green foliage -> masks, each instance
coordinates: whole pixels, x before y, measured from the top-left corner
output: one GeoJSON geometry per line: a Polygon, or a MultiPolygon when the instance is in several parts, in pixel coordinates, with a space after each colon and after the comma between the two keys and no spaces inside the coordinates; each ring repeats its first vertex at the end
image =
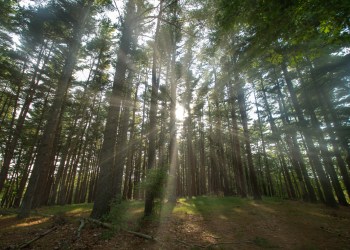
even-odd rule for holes
{"type": "Polygon", "coordinates": [[[248,199],[247,200],[236,197],[219,197],[203,196],[198,197],[194,197],[191,199],[180,198],[178,201],[180,205],[174,208],[174,213],[200,214],[210,215],[210,214],[223,212],[229,207],[234,207],[241,206],[247,203],[248,199]]]}
{"type": "Polygon", "coordinates": [[[167,170],[164,168],[158,168],[156,169],[152,169],[148,170],[147,175],[146,181],[143,182],[140,187],[145,190],[148,190],[152,194],[154,198],[162,199],[163,198],[164,190],[164,186],[166,181],[167,175],[167,170]]]}
{"type": "Polygon", "coordinates": [[[106,220],[113,224],[115,229],[118,230],[122,228],[126,229],[135,230],[139,227],[139,222],[141,218],[143,210],[144,204],[142,201],[122,201],[120,202],[114,201],[111,206],[110,214],[106,216],[105,220],[106,220]]]}
{"type": "Polygon", "coordinates": [[[126,212],[128,207],[128,204],[125,202],[123,202],[116,200],[112,202],[110,207],[111,207],[110,213],[104,218],[104,220],[109,221],[118,229],[124,227],[125,221],[126,212]]]}

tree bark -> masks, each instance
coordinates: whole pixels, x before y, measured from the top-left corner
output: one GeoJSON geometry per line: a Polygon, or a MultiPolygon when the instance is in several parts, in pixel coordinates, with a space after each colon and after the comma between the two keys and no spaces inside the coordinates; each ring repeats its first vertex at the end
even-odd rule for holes
{"type": "Polygon", "coordinates": [[[287,87],[291,97],[292,103],[299,121],[299,125],[302,132],[303,133],[308,150],[308,156],[310,160],[310,163],[314,166],[317,173],[319,177],[324,194],[326,204],[334,207],[338,205],[333,195],[332,188],[331,184],[323,169],[320,159],[318,157],[318,153],[310,136],[307,131],[306,124],[307,123],[304,117],[296,95],[294,89],[292,82],[288,74],[286,62],[282,62],[282,69],[287,87]]]}
{"type": "Polygon", "coordinates": [[[240,81],[240,80],[236,78],[236,82],[238,89],[238,101],[240,113],[241,116],[244,133],[244,138],[247,157],[247,161],[251,185],[254,199],[260,200],[261,198],[260,190],[259,189],[257,180],[256,173],[254,166],[251,149],[250,142],[250,137],[248,127],[248,119],[246,111],[246,107],[245,96],[243,85],[240,81]]]}
{"type": "Polygon", "coordinates": [[[133,20],[135,9],[135,4],[133,0],[129,0],[127,4],[127,12],[125,15],[125,19],[123,24],[116,66],[116,70],[113,85],[112,93],[109,99],[109,105],[107,113],[107,119],[103,137],[104,137],[99,163],[100,172],[98,178],[96,190],[96,197],[91,215],[92,218],[99,219],[110,211],[110,204],[114,198],[115,192],[113,189],[114,184],[113,182],[116,175],[115,162],[115,146],[117,138],[118,121],[120,109],[121,101],[123,97],[123,90],[125,87],[125,81],[127,66],[127,57],[130,52],[133,26],[133,20]]]}
{"type": "MultiPolygon", "coordinates": [[[[151,100],[149,118],[149,126],[148,137],[149,141],[148,150],[148,158],[147,169],[149,170],[155,167],[156,159],[156,153],[157,127],[157,109],[158,97],[159,79],[157,79],[157,74],[156,70],[158,63],[158,49],[160,24],[160,20],[162,15],[162,6],[163,0],[160,0],[159,8],[160,8],[157,21],[155,35],[153,50],[152,78],[151,96],[151,100]]],[[[144,213],[145,216],[150,216],[152,213],[154,205],[154,195],[152,190],[146,190],[145,204],[144,213]]]]}
{"type": "Polygon", "coordinates": [[[64,68],[58,83],[53,104],[52,104],[49,117],[38,150],[37,156],[29,182],[26,193],[23,200],[20,211],[18,216],[21,218],[28,217],[32,206],[33,197],[37,192],[38,181],[42,171],[44,171],[48,166],[53,147],[54,140],[58,126],[59,118],[60,116],[65,94],[69,86],[70,79],[72,75],[77,58],[80,46],[80,42],[84,32],[84,27],[87,19],[90,12],[90,8],[94,0],[90,0],[82,7],[82,11],[80,17],[74,30],[73,40],[72,41],[67,52],[64,68]]]}

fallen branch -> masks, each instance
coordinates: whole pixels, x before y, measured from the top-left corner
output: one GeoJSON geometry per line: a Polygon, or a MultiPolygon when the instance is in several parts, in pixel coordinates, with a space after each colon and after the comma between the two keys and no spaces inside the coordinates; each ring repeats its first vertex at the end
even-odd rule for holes
{"type": "MultiPolygon", "coordinates": [[[[156,239],[152,236],[137,232],[131,231],[124,229],[120,229],[123,231],[145,239],[150,240],[156,241],[156,239]]],[[[95,219],[89,218],[87,218],[88,221],[96,224],[102,227],[112,230],[114,229],[113,225],[109,223],[105,223],[95,219]]]]}
{"type": "Polygon", "coordinates": [[[179,242],[179,243],[183,243],[182,244],[192,248],[193,246],[193,245],[181,240],[177,239],[175,240],[179,242]]]}
{"type": "Polygon", "coordinates": [[[224,245],[230,245],[246,243],[250,243],[250,241],[242,242],[224,242],[212,243],[207,245],[203,245],[188,243],[184,241],[178,239],[174,239],[177,241],[191,248],[197,247],[198,248],[206,248],[204,249],[215,247],[213,246],[224,245]]]}
{"type": "Polygon", "coordinates": [[[205,246],[204,248],[210,248],[214,246],[223,245],[227,245],[238,244],[245,243],[243,242],[220,242],[218,243],[212,243],[205,246]]]}
{"type": "Polygon", "coordinates": [[[141,233],[133,231],[128,231],[130,230],[121,229],[124,231],[128,233],[132,234],[136,236],[150,240],[157,241],[153,236],[148,235],[141,233]]]}
{"type": "Polygon", "coordinates": [[[212,235],[207,235],[210,237],[214,239],[221,239],[223,237],[220,237],[212,235]]]}
{"type": "Polygon", "coordinates": [[[207,247],[202,245],[196,244],[194,244],[188,243],[184,241],[177,239],[175,240],[191,248],[197,247],[198,249],[198,247],[201,248],[205,248],[207,247]]]}
{"type": "Polygon", "coordinates": [[[47,235],[52,232],[56,230],[58,228],[56,227],[52,227],[52,228],[40,234],[36,237],[29,241],[25,243],[24,243],[17,248],[21,249],[24,248],[28,246],[32,243],[38,240],[46,235],[47,235]]]}

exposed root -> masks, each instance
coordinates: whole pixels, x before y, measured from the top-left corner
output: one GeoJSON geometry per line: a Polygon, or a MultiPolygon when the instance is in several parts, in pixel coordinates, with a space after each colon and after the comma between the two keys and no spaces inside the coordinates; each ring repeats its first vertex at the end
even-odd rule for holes
{"type": "Polygon", "coordinates": [[[95,219],[90,218],[86,218],[87,221],[98,225],[105,228],[112,230],[114,229],[113,225],[109,223],[105,223],[95,219]]]}
{"type": "MultiPolygon", "coordinates": [[[[141,233],[133,231],[125,230],[126,229],[121,229],[121,230],[130,234],[132,234],[138,237],[140,237],[148,240],[157,241],[153,236],[148,235],[141,233]]],[[[94,223],[102,227],[112,230],[114,229],[113,225],[109,223],[105,223],[95,219],[89,218],[85,219],[90,222],[94,223]]]]}
{"type": "Polygon", "coordinates": [[[77,231],[77,238],[79,239],[81,236],[81,232],[84,227],[86,223],[85,224],[85,219],[83,218],[84,219],[80,219],[80,225],[77,231]]]}

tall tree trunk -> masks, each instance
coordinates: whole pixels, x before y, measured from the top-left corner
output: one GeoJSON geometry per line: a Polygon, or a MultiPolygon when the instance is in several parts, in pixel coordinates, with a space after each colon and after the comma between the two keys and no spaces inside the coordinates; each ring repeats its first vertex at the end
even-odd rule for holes
{"type": "Polygon", "coordinates": [[[228,88],[229,88],[230,112],[231,117],[232,121],[232,130],[231,128],[232,140],[233,153],[234,161],[233,159],[234,165],[234,169],[237,192],[243,198],[247,197],[247,189],[246,180],[245,180],[243,167],[241,151],[241,145],[239,136],[239,132],[237,119],[236,108],[236,99],[237,99],[234,93],[234,91],[232,83],[230,81],[228,88]]]}
{"type": "Polygon", "coordinates": [[[38,149],[38,153],[29,182],[26,193],[23,200],[18,217],[23,218],[29,216],[30,210],[32,206],[32,201],[34,196],[37,192],[38,181],[42,172],[49,166],[49,161],[52,153],[53,145],[60,116],[65,94],[69,86],[70,79],[72,75],[77,58],[80,46],[80,42],[83,35],[86,21],[90,12],[90,8],[94,0],[90,0],[85,4],[83,5],[80,17],[74,29],[74,33],[72,41],[67,52],[64,68],[58,83],[53,104],[52,104],[49,117],[38,149]]]}
{"type": "MultiPolygon", "coordinates": [[[[130,95],[131,91],[130,87],[125,86],[123,100],[123,108],[121,111],[121,113],[119,125],[119,129],[117,137],[116,155],[115,164],[116,171],[115,173],[113,189],[115,192],[114,196],[117,198],[117,202],[121,202],[122,182],[123,172],[129,145],[131,146],[129,138],[129,144],[127,141],[127,134],[129,125],[129,121],[131,101],[130,95]]],[[[129,76],[128,74],[127,84],[131,86],[132,80],[134,75],[132,71],[129,70],[129,76]]]]}
{"type": "Polygon", "coordinates": [[[238,89],[238,100],[239,108],[241,116],[244,133],[244,138],[247,157],[247,161],[249,173],[250,181],[252,189],[254,199],[258,199],[257,200],[261,199],[261,196],[257,181],[256,172],[254,166],[251,149],[250,141],[250,137],[248,127],[248,119],[246,110],[246,106],[245,95],[243,85],[237,77],[236,78],[236,82],[238,89]]]}
{"type": "MultiPolygon", "coordinates": [[[[170,32],[171,39],[171,46],[170,79],[170,132],[169,155],[169,165],[170,163],[169,176],[167,181],[168,191],[167,197],[170,202],[176,202],[176,178],[179,178],[176,174],[178,169],[178,154],[177,135],[176,116],[177,94],[176,64],[176,40],[177,28],[173,26],[170,32]]],[[[175,23],[177,22],[177,11],[178,1],[176,0],[174,3],[174,9],[172,15],[172,22],[175,23]]]]}
{"type": "Polygon", "coordinates": [[[123,199],[131,199],[132,189],[133,189],[131,180],[131,176],[133,175],[134,166],[134,162],[136,147],[135,125],[136,114],[137,108],[136,106],[137,102],[138,91],[140,83],[140,80],[138,80],[137,84],[136,84],[133,103],[131,109],[132,107],[132,118],[130,126],[130,131],[127,156],[127,160],[125,174],[124,186],[123,195],[123,199]]]}
{"type": "MultiPolygon", "coordinates": [[[[274,196],[275,194],[274,188],[271,175],[270,164],[269,164],[267,155],[266,150],[265,140],[262,127],[262,123],[261,119],[260,114],[258,103],[256,95],[256,92],[254,91],[255,106],[256,106],[258,118],[259,128],[260,136],[262,144],[263,154],[265,166],[265,173],[266,171],[268,193],[270,196],[274,196]]],[[[254,84],[253,87],[254,88],[255,88],[254,84]]]]}
{"type": "MultiPolygon", "coordinates": [[[[159,34],[160,26],[160,22],[162,14],[162,8],[163,0],[160,0],[159,8],[160,10],[158,16],[156,27],[154,43],[153,50],[152,78],[151,99],[149,118],[149,128],[148,137],[149,141],[148,154],[148,161],[147,166],[148,170],[149,170],[155,167],[156,159],[156,151],[157,129],[157,109],[158,97],[159,79],[157,79],[157,73],[156,71],[158,63],[159,57],[158,52],[159,34]]],[[[144,213],[145,216],[150,216],[152,213],[154,205],[154,195],[153,190],[146,190],[145,204],[144,213]]]]}
{"type": "Polygon", "coordinates": [[[113,189],[115,177],[116,169],[114,169],[115,165],[115,146],[117,138],[118,120],[120,109],[121,101],[123,97],[123,90],[125,87],[127,64],[127,57],[130,53],[133,25],[133,21],[135,10],[135,5],[134,0],[129,0],[127,4],[127,12],[125,15],[125,19],[122,27],[122,31],[120,40],[120,44],[116,66],[116,70],[113,85],[112,93],[109,100],[109,105],[107,113],[107,119],[104,134],[104,138],[99,163],[100,171],[96,188],[96,197],[91,215],[94,218],[100,218],[110,211],[110,204],[114,197],[115,193],[113,189]]]}

